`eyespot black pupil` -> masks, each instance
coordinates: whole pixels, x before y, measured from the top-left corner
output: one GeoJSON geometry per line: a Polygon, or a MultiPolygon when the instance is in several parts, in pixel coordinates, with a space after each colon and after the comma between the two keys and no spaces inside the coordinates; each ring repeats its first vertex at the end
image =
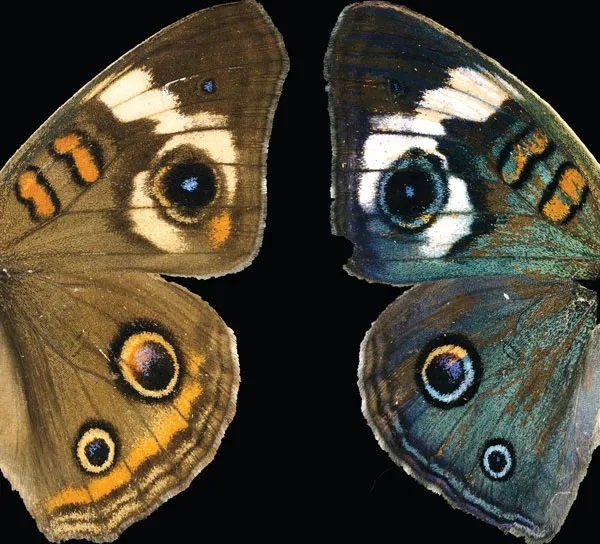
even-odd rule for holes
{"type": "Polygon", "coordinates": [[[507,464],[507,460],[504,454],[498,451],[494,451],[490,453],[488,459],[488,463],[492,471],[498,474],[503,472],[507,464]]]}
{"type": "Polygon", "coordinates": [[[381,210],[397,227],[412,230],[423,228],[429,224],[445,206],[448,196],[448,184],[445,167],[440,157],[420,149],[416,148],[408,151],[382,176],[379,194],[379,202],[381,210]]]}
{"type": "Polygon", "coordinates": [[[461,360],[449,354],[446,354],[435,357],[428,366],[426,372],[427,378],[432,387],[436,389],[441,394],[452,393],[465,378],[464,368],[461,360]]]}
{"type": "Polygon", "coordinates": [[[385,187],[385,201],[390,212],[396,216],[402,217],[404,221],[411,221],[415,219],[425,211],[436,197],[435,191],[435,187],[429,174],[421,170],[401,170],[394,173],[389,179],[385,187]]]}
{"type": "Polygon", "coordinates": [[[211,202],[216,196],[216,183],[213,171],[205,164],[198,162],[179,164],[171,167],[164,177],[163,181],[165,194],[167,198],[174,206],[189,207],[195,208],[205,206],[211,202]]]}
{"type": "Polygon", "coordinates": [[[148,342],[140,351],[137,357],[137,378],[142,387],[151,390],[160,391],[167,387],[173,378],[175,371],[175,366],[170,354],[161,344],[153,342],[148,342]]]}
{"type": "Polygon", "coordinates": [[[107,460],[109,456],[110,450],[109,446],[104,439],[96,438],[87,444],[84,449],[86,458],[87,458],[91,465],[98,466],[102,466],[107,460]]]}

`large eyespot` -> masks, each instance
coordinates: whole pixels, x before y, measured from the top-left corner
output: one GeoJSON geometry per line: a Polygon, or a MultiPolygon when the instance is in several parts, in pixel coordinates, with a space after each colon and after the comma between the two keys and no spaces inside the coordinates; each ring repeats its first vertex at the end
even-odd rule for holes
{"type": "Polygon", "coordinates": [[[167,216],[179,223],[196,223],[202,220],[204,209],[212,203],[217,196],[219,188],[219,175],[213,162],[197,149],[187,146],[181,146],[166,154],[162,157],[153,177],[154,181],[153,193],[167,216]]]}
{"type": "Polygon", "coordinates": [[[476,393],[480,383],[482,374],[482,367],[479,355],[473,345],[465,338],[459,335],[443,335],[427,345],[418,358],[416,369],[416,381],[427,400],[432,404],[441,408],[447,409],[463,405],[471,399],[476,393]]]}
{"type": "Polygon", "coordinates": [[[497,438],[488,441],[484,447],[480,457],[480,465],[485,475],[490,479],[496,481],[503,481],[508,479],[514,471],[516,463],[516,458],[512,444],[506,440],[497,438]]]}
{"type": "Polygon", "coordinates": [[[93,474],[99,474],[105,472],[113,466],[117,453],[117,436],[112,426],[104,422],[88,422],[81,427],[75,446],[75,454],[78,464],[85,472],[93,474]]]}
{"type": "Polygon", "coordinates": [[[446,204],[448,200],[448,182],[443,163],[439,156],[414,148],[405,153],[382,178],[378,194],[380,208],[393,223],[403,229],[415,230],[424,228],[433,221],[446,204]]]}
{"type": "Polygon", "coordinates": [[[125,325],[111,347],[112,365],[127,385],[137,393],[147,399],[160,399],[171,395],[177,386],[180,375],[180,360],[173,342],[167,337],[167,333],[154,325],[142,322],[125,325]]]}

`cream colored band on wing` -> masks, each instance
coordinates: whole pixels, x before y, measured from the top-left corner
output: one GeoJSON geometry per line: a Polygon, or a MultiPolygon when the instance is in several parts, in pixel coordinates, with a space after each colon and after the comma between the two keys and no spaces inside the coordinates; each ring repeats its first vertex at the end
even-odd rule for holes
{"type": "MultiPolygon", "coordinates": [[[[156,157],[157,162],[167,152],[182,146],[192,146],[200,151],[218,173],[219,204],[226,206],[233,204],[238,180],[238,155],[232,132],[227,130],[228,116],[203,111],[188,115],[181,114],[179,98],[164,86],[157,88],[148,69],[137,68],[121,75],[100,92],[98,97],[120,121],[127,123],[147,118],[155,123],[154,134],[171,135],[156,157]]],[[[128,214],[135,232],[163,251],[183,253],[188,250],[185,225],[179,225],[162,214],[151,194],[151,182],[149,169],[135,174],[128,214]]],[[[208,230],[212,233],[211,244],[214,248],[221,243],[222,236],[215,237],[214,228],[208,230]]],[[[221,227],[218,233],[226,231],[221,227]]]]}
{"type": "Polygon", "coordinates": [[[113,114],[122,122],[130,122],[142,119],[150,119],[156,123],[155,134],[171,134],[195,129],[199,127],[206,129],[227,127],[227,117],[210,112],[200,112],[193,115],[184,115],[179,112],[179,101],[176,95],[168,91],[166,87],[156,88],[151,75],[148,71],[139,68],[126,73],[114,81],[99,95],[99,99],[110,108],[113,114]]]}

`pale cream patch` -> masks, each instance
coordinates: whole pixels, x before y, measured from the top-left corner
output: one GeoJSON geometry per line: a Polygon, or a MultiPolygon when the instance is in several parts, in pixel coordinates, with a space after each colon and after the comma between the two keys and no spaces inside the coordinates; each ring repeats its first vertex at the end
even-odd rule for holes
{"type": "Polygon", "coordinates": [[[156,123],[155,134],[169,134],[191,130],[200,127],[204,129],[219,128],[227,127],[227,116],[206,112],[199,112],[189,116],[181,114],[178,110],[180,104],[176,95],[168,91],[166,87],[155,88],[151,74],[143,69],[137,69],[126,73],[115,81],[99,95],[99,99],[110,108],[113,114],[122,122],[130,122],[142,119],[150,119],[156,123]]]}
{"type": "Polygon", "coordinates": [[[469,68],[462,67],[449,70],[448,85],[425,92],[419,104],[418,115],[437,121],[452,117],[475,122],[483,122],[496,112],[501,105],[509,96],[505,90],[493,80],[481,72],[469,68]]]}
{"type": "Polygon", "coordinates": [[[146,170],[137,174],[134,178],[134,186],[130,200],[131,208],[128,213],[133,225],[134,232],[145,238],[159,249],[173,253],[184,253],[188,248],[183,231],[163,218],[155,207],[155,203],[145,190],[149,174],[146,170]]]}
{"type": "Polygon", "coordinates": [[[439,258],[449,253],[454,244],[469,233],[474,219],[472,213],[474,209],[468,193],[467,184],[460,178],[451,175],[448,179],[448,202],[431,226],[423,233],[428,242],[420,247],[421,254],[428,258],[439,258]]]}
{"type": "Polygon", "coordinates": [[[441,123],[425,117],[417,115],[417,116],[402,114],[396,115],[377,115],[372,117],[370,122],[373,129],[379,132],[404,132],[423,135],[436,135],[441,136],[447,134],[441,123]]]}
{"type": "Polygon", "coordinates": [[[107,106],[112,109],[143,93],[152,87],[152,78],[150,73],[140,68],[126,72],[109,84],[109,86],[99,94],[99,99],[107,106]]]}
{"type": "Polygon", "coordinates": [[[476,97],[498,108],[509,96],[507,92],[497,84],[498,79],[494,80],[486,74],[479,71],[464,67],[460,67],[449,71],[450,79],[450,86],[457,90],[476,97]]]}
{"type": "Polygon", "coordinates": [[[420,103],[422,108],[433,110],[438,116],[442,115],[447,118],[452,117],[466,120],[479,122],[484,121],[494,114],[497,108],[477,98],[454,89],[445,87],[425,92],[423,99],[420,103]]]}
{"type": "Polygon", "coordinates": [[[227,117],[209,112],[200,112],[189,116],[181,115],[178,111],[172,110],[161,113],[150,117],[158,123],[155,132],[158,134],[169,134],[187,131],[200,128],[204,129],[223,128],[227,126],[227,117]]]}

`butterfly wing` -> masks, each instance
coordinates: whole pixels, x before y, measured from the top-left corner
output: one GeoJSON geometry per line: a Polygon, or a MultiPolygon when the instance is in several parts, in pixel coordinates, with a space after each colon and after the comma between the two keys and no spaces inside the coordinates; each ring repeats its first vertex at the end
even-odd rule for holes
{"type": "Polygon", "coordinates": [[[287,68],[287,59],[280,36],[263,10],[256,2],[240,2],[200,11],[168,27],[122,57],[65,104],[8,163],[2,173],[2,216],[11,218],[11,229],[2,229],[1,245],[10,256],[12,270],[132,269],[208,278],[245,267],[255,255],[261,242],[265,207],[265,157],[273,113],[287,68]]]}
{"type": "Polygon", "coordinates": [[[379,282],[405,284],[436,278],[466,275],[507,274],[535,271],[556,276],[592,278],[598,275],[599,204],[598,164],[566,125],[550,107],[504,69],[445,28],[405,8],[381,2],[363,2],[344,9],[333,32],[326,58],[326,73],[334,144],[332,221],[334,231],[352,241],[355,250],[347,268],[356,275],[379,282]]]}
{"type": "Polygon", "coordinates": [[[561,526],[574,499],[598,440],[595,430],[600,404],[600,368],[597,360],[599,332],[595,329],[586,348],[595,320],[595,294],[569,280],[534,281],[526,277],[500,277],[464,278],[419,284],[402,295],[381,314],[362,343],[359,379],[364,413],[381,446],[400,465],[428,487],[442,494],[451,504],[531,542],[551,540],[561,526]]]}
{"type": "Polygon", "coordinates": [[[126,272],[119,274],[74,275],[38,274],[13,280],[8,300],[10,311],[3,310],[4,356],[0,360],[4,377],[0,405],[7,416],[0,422],[0,461],[4,473],[19,492],[43,532],[53,541],[76,537],[100,541],[113,540],[127,526],[145,516],[182,489],[211,461],[234,414],[239,380],[235,338],[214,310],[199,298],[179,286],[148,274],[126,272]]]}
{"type": "Polygon", "coordinates": [[[49,539],[85,538],[97,541],[114,540],[130,523],[142,518],[179,491],[212,459],[235,409],[239,377],[235,337],[215,312],[196,296],[148,272],[209,277],[236,271],[250,262],[261,244],[265,207],[265,159],[273,113],[287,69],[287,58],[280,36],[263,9],[254,1],[245,1],[200,11],[165,29],[125,55],[57,111],[12,158],[0,173],[0,245],[3,265],[1,366],[7,377],[0,386],[0,405],[7,416],[0,424],[0,467],[24,500],[40,528],[49,539]]]}

